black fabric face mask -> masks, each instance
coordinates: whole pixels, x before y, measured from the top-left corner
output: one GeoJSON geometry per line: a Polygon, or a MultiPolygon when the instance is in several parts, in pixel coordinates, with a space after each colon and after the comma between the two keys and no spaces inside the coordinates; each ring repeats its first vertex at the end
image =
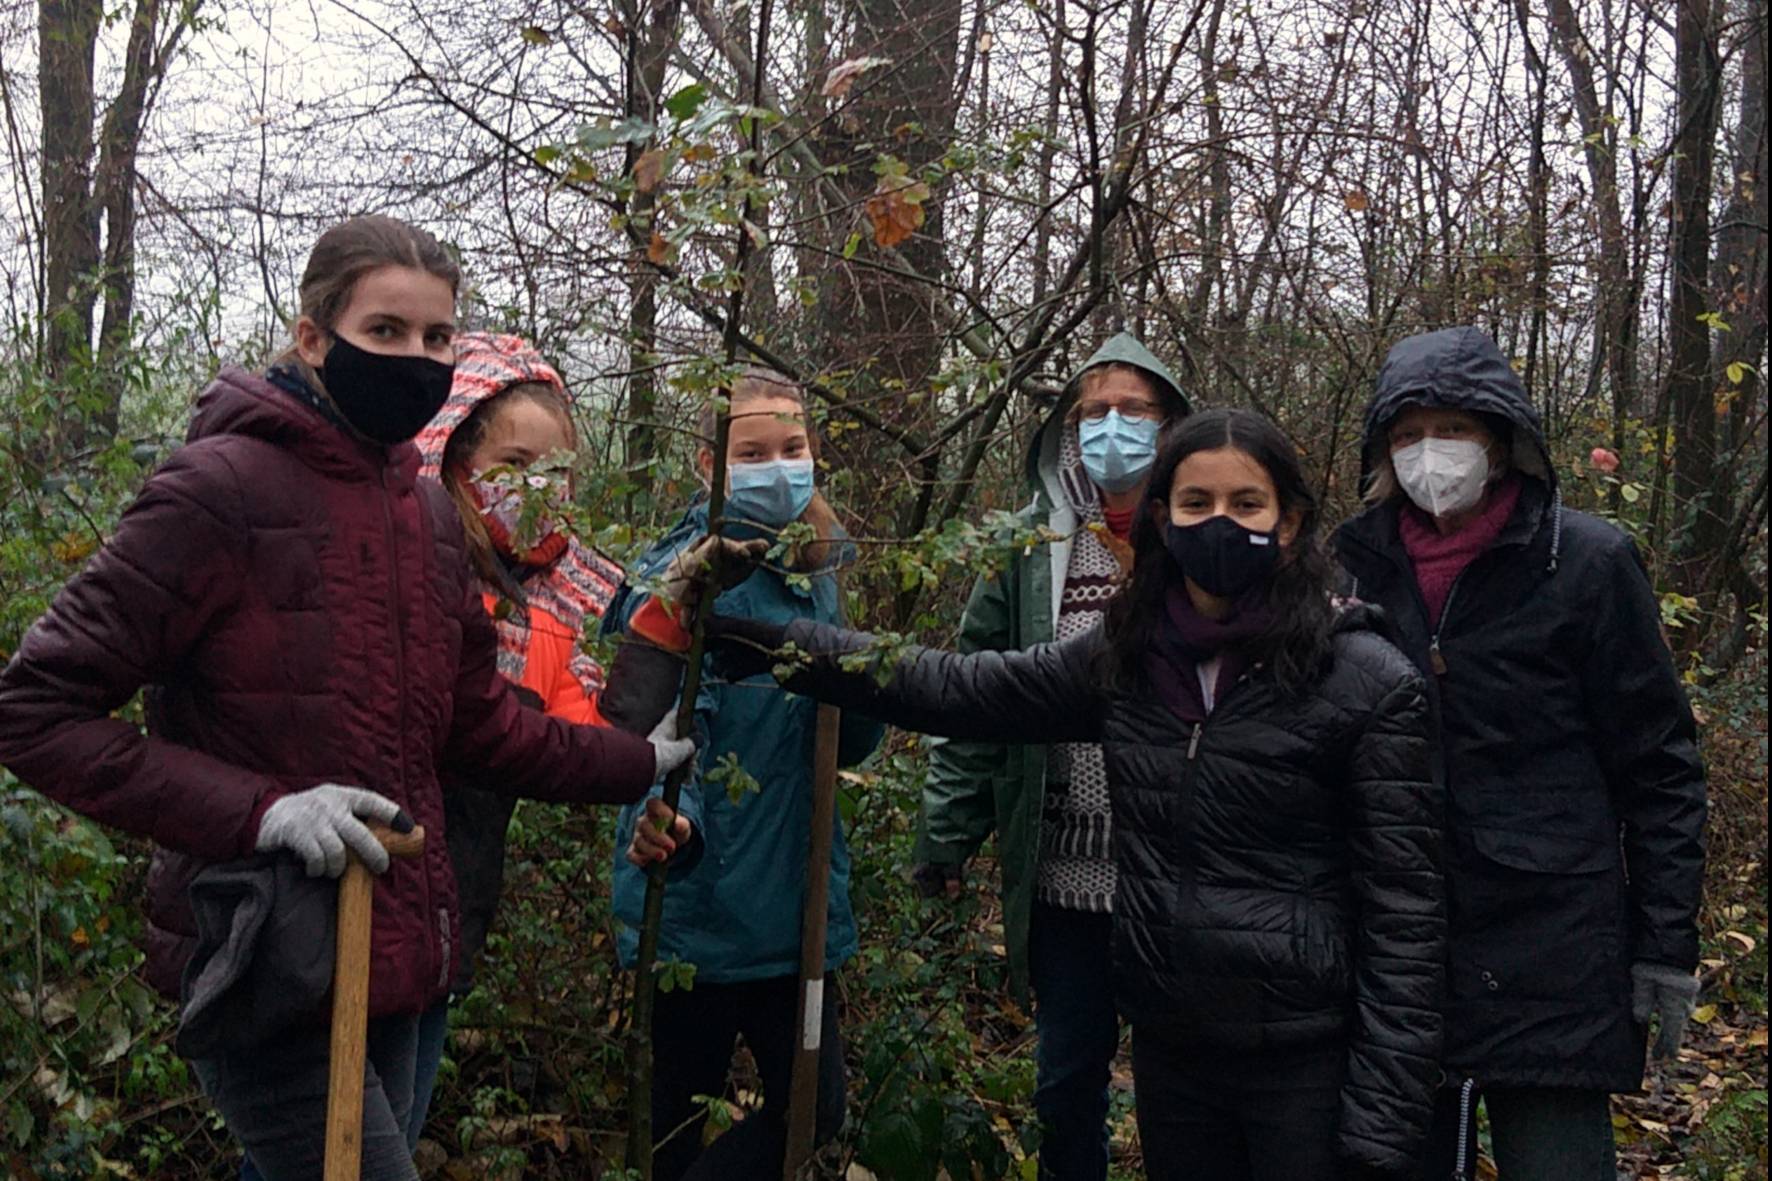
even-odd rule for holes
{"type": "Polygon", "coordinates": [[[389,446],[412,439],[440,410],[451,393],[453,366],[423,356],[378,354],[360,348],[341,336],[335,337],[318,372],[329,397],[347,423],[368,439],[389,446]]]}
{"type": "Polygon", "coordinates": [[[1224,598],[1234,598],[1270,577],[1278,562],[1280,547],[1276,531],[1258,532],[1247,529],[1226,515],[1217,515],[1197,524],[1181,527],[1165,521],[1164,540],[1166,549],[1181,572],[1206,593],[1224,598]]]}

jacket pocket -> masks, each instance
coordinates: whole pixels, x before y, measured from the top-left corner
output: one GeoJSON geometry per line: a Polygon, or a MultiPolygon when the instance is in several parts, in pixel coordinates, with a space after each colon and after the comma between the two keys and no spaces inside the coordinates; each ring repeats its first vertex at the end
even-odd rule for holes
{"type": "Polygon", "coordinates": [[[1308,984],[1326,998],[1346,997],[1352,986],[1351,956],[1347,928],[1342,916],[1331,907],[1314,902],[1308,895],[1297,895],[1295,906],[1295,938],[1301,975],[1308,984]]]}
{"type": "Polygon", "coordinates": [[[1472,848],[1482,859],[1514,869],[1545,874],[1579,874],[1598,873],[1612,868],[1622,859],[1617,841],[1591,840],[1553,832],[1512,830],[1480,827],[1469,829],[1472,848]]]}
{"type": "Polygon", "coordinates": [[[1511,999],[1586,1003],[1624,988],[1624,879],[1618,846],[1549,833],[1476,828],[1466,834],[1467,843],[1449,881],[1452,921],[1450,990],[1454,997],[1507,1004],[1511,999]]]}

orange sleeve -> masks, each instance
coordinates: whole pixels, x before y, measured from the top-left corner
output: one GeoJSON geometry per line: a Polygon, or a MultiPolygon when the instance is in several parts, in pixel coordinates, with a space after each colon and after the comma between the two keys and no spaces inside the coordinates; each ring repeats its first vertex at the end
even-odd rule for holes
{"type": "MultiPolygon", "coordinates": [[[[531,623],[522,686],[534,692],[542,701],[547,714],[574,724],[605,726],[609,724],[600,713],[595,698],[588,694],[570,666],[576,651],[576,637],[564,623],[549,613],[531,607],[531,623]]],[[[490,594],[487,598],[489,611],[497,599],[490,594]]]]}
{"type": "Polygon", "coordinates": [[[691,635],[680,621],[677,608],[655,596],[649,596],[628,622],[629,631],[669,651],[686,652],[691,645],[691,635]]]}

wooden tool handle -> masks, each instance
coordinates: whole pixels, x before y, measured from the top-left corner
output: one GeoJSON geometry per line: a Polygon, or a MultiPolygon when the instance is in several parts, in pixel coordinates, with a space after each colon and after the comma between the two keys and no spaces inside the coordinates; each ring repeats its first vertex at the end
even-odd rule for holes
{"type": "MultiPolygon", "coordinates": [[[[355,854],[350,854],[339,885],[324,1173],[324,1181],[360,1181],[362,1145],[362,1109],[366,1068],[366,1041],[371,949],[371,920],[374,876],[355,854]]],[[[383,824],[369,821],[368,827],[392,858],[407,859],[421,855],[426,837],[423,827],[415,825],[410,832],[400,833],[383,824]]]]}
{"type": "Polygon", "coordinates": [[[426,834],[422,825],[414,825],[410,832],[400,833],[381,822],[366,822],[366,826],[393,859],[409,859],[422,855],[426,834]]]}

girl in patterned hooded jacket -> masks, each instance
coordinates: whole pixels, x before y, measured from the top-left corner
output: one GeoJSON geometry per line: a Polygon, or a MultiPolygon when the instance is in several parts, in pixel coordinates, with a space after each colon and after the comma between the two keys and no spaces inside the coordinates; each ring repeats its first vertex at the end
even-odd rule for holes
{"type": "MultiPolygon", "coordinates": [[[[498,636],[497,668],[530,707],[581,725],[611,725],[602,708],[603,671],[580,647],[588,626],[601,618],[624,579],[622,567],[574,537],[569,520],[569,465],[578,441],[567,392],[559,374],[526,340],[510,335],[467,333],[456,336],[456,365],[449,401],[415,440],[422,456],[421,476],[440,480],[460,513],[471,559],[498,636]]],[[[474,962],[485,943],[503,882],[506,833],[514,803],[498,793],[450,774],[444,768],[446,839],[458,886],[462,919],[460,950],[449,993],[430,1007],[420,1022],[417,1076],[407,1140],[415,1147],[425,1122],[445,1039],[449,999],[472,988],[474,962]]],[[[642,635],[667,640],[675,625],[649,612],[638,628],[642,635]]],[[[675,669],[663,674],[675,686],[675,669]]]]}

